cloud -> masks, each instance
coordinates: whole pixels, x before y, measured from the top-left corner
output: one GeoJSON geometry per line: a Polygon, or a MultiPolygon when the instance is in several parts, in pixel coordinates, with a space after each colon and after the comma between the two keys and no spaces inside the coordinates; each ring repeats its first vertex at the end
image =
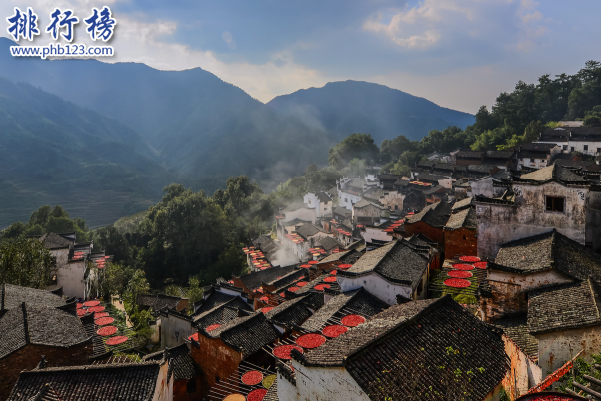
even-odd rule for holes
{"type": "Polygon", "coordinates": [[[528,52],[538,43],[537,38],[541,38],[550,31],[545,24],[550,23],[537,8],[539,4],[532,0],[515,1],[511,0],[424,0],[414,7],[408,6],[401,10],[392,10],[380,11],[363,23],[363,30],[381,34],[404,49],[422,50],[440,46],[443,39],[445,44],[459,45],[466,35],[474,38],[487,37],[506,42],[515,49],[528,52]],[[512,10],[517,19],[500,22],[499,17],[512,10]]]}
{"type": "Polygon", "coordinates": [[[235,40],[234,42],[233,37],[231,33],[227,31],[224,31],[222,35],[222,39],[227,43],[229,49],[231,50],[235,50],[237,46],[235,40]]]}

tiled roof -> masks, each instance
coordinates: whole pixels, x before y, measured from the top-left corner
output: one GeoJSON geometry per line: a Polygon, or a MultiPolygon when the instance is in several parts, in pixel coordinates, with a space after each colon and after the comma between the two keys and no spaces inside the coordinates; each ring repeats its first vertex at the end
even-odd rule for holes
{"type": "Polygon", "coordinates": [[[488,158],[503,159],[508,159],[515,155],[515,152],[512,150],[509,150],[505,151],[487,151],[486,153],[486,157],[488,158]]]}
{"type": "Polygon", "coordinates": [[[450,229],[452,230],[461,228],[465,228],[473,230],[477,230],[477,225],[475,209],[473,207],[469,207],[469,208],[461,210],[451,215],[448,221],[445,226],[445,229],[450,229]]]}
{"type": "Polygon", "coordinates": [[[424,222],[429,225],[433,227],[442,228],[446,223],[451,213],[451,207],[448,203],[444,202],[438,202],[431,205],[426,206],[423,210],[416,214],[411,217],[407,222],[408,224],[412,224],[420,222],[424,222]]]}
{"type": "Polygon", "coordinates": [[[486,165],[482,164],[484,165],[471,165],[467,166],[467,172],[474,172],[484,174],[489,174],[495,167],[496,166],[486,165]]]}
{"type": "MultiPolygon", "coordinates": [[[[72,239],[66,238],[62,235],[68,235],[64,234],[47,233],[40,236],[39,239],[49,249],[57,249],[66,248],[72,246],[76,242],[72,239]]],[[[76,233],[68,233],[73,235],[76,233]]]]}
{"type": "Polygon", "coordinates": [[[497,387],[504,377],[508,367],[501,331],[479,320],[448,296],[437,300],[415,301],[400,305],[395,305],[371,318],[366,322],[327,342],[322,346],[303,355],[293,351],[293,357],[302,363],[311,366],[343,366],[371,400],[406,399],[411,395],[428,393],[435,391],[441,394],[440,400],[447,394],[448,386],[455,378],[454,372],[458,370],[465,372],[469,370],[473,372],[468,388],[470,399],[480,400],[497,387]],[[409,381],[416,383],[416,388],[407,385],[409,381]],[[440,365],[451,369],[439,369],[440,365]]]}
{"type": "Polygon", "coordinates": [[[324,231],[319,227],[313,224],[309,223],[306,223],[297,228],[296,232],[300,235],[306,239],[307,238],[314,235],[324,231]]]}
{"type": "Polygon", "coordinates": [[[60,296],[55,294],[50,291],[18,286],[9,284],[2,284],[0,287],[0,310],[5,309],[11,309],[20,307],[23,302],[34,305],[41,305],[49,307],[60,307],[65,305],[66,301],[60,296]]]}
{"type": "Polygon", "coordinates": [[[140,306],[153,308],[154,312],[164,308],[171,310],[175,310],[180,302],[183,298],[179,297],[162,294],[142,294],[137,296],[137,304],[140,306]]]}
{"type": "Polygon", "coordinates": [[[193,320],[195,326],[204,329],[214,324],[223,324],[240,316],[240,310],[252,312],[252,307],[238,296],[229,301],[201,314],[196,315],[193,320]]]}
{"type": "Polygon", "coordinates": [[[387,208],[380,204],[370,201],[366,199],[361,199],[361,200],[354,204],[353,207],[354,208],[362,208],[370,205],[382,210],[387,210],[387,208]]]}
{"type": "Polygon", "coordinates": [[[472,204],[473,204],[473,197],[469,197],[464,199],[456,201],[453,205],[452,207],[452,211],[455,212],[468,207],[472,204]]]}
{"type": "Polygon", "coordinates": [[[303,296],[295,299],[286,301],[277,306],[273,309],[267,312],[266,316],[270,321],[279,326],[288,329],[292,329],[295,325],[299,325],[311,316],[312,314],[302,301],[307,296],[303,296]]]}
{"type": "Polygon", "coordinates": [[[408,238],[406,240],[412,244],[421,246],[436,247],[438,246],[437,242],[432,240],[426,236],[422,233],[417,233],[419,234],[415,234],[408,238]]]}
{"type": "Polygon", "coordinates": [[[563,167],[574,168],[585,168],[591,165],[596,165],[596,163],[591,161],[570,160],[558,159],[553,162],[554,166],[555,165],[563,167]]]}
{"type": "Polygon", "coordinates": [[[422,193],[426,195],[430,195],[435,193],[449,191],[448,189],[440,185],[434,185],[436,186],[427,187],[422,190],[422,193]]]}
{"type": "Polygon", "coordinates": [[[109,400],[148,401],[153,399],[161,365],[155,361],[130,364],[105,364],[43,369],[26,372],[22,372],[9,397],[8,401],[26,401],[38,393],[48,384],[60,397],[60,401],[104,401],[109,400]]]}
{"type": "Polygon", "coordinates": [[[198,316],[230,301],[238,297],[233,295],[227,294],[217,291],[213,289],[210,295],[204,300],[199,308],[196,312],[195,316],[198,316]]]}
{"type": "Polygon", "coordinates": [[[42,345],[53,347],[68,347],[83,343],[90,340],[79,318],[61,310],[37,305],[22,304],[20,308],[14,308],[5,313],[0,319],[0,359],[29,344],[42,345]]]}
{"type": "Polygon", "coordinates": [[[367,317],[375,315],[389,306],[362,287],[359,289],[346,292],[333,297],[310,317],[301,327],[306,330],[311,331],[319,331],[325,326],[327,321],[333,317],[341,315],[344,309],[350,310],[355,313],[359,313],[367,317]]]}
{"type": "Polygon", "coordinates": [[[318,240],[317,244],[321,246],[327,251],[329,251],[337,247],[341,248],[344,245],[335,239],[331,237],[327,236],[328,237],[323,237],[318,240]]]}
{"type": "Polygon", "coordinates": [[[558,146],[557,144],[551,143],[542,143],[532,142],[534,143],[529,143],[520,145],[517,147],[519,151],[536,151],[545,152],[547,153],[552,149],[558,146]]]}
{"type": "Polygon", "coordinates": [[[342,215],[343,216],[348,215],[352,213],[351,211],[343,207],[337,206],[336,205],[333,209],[333,212],[336,214],[342,215]]]}
{"type": "Polygon", "coordinates": [[[39,392],[28,400],[29,401],[61,401],[60,395],[48,384],[45,384],[39,392]]]}
{"type": "MultiPolygon", "coordinates": [[[[169,370],[174,376],[174,380],[188,380],[194,378],[197,374],[197,372],[187,344],[184,344],[168,349],[167,352],[169,363],[169,370]]],[[[164,354],[164,350],[162,350],[142,357],[144,361],[162,361],[164,354]]]]}
{"type": "Polygon", "coordinates": [[[250,356],[277,339],[280,335],[279,331],[272,325],[262,312],[253,315],[236,319],[230,322],[226,328],[222,329],[223,326],[208,333],[215,337],[212,333],[216,332],[224,343],[237,350],[241,351],[244,357],[250,356]]]}
{"type": "Polygon", "coordinates": [[[563,182],[570,182],[586,184],[587,180],[577,175],[569,170],[555,164],[554,165],[547,167],[541,169],[528,174],[523,175],[515,181],[524,181],[526,180],[531,181],[544,182],[552,180],[563,182]]]}
{"type": "Polygon", "coordinates": [[[296,269],[295,265],[291,265],[284,267],[273,267],[262,271],[254,272],[244,275],[240,276],[240,279],[244,284],[250,291],[261,287],[263,283],[267,283],[277,279],[278,277],[282,277],[296,269]]]}
{"type": "Polygon", "coordinates": [[[547,332],[567,330],[590,326],[601,326],[601,320],[599,306],[599,298],[601,294],[601,289],[595,281],[589,279],[584,281],[529,293],[528,308],[528,326],[530,333],[535,334],[547,332]]]}
{"type": "Polygon", "coordinates": [[[460,151],[456,153],[456,157],[459,158],[481,158],[484,153],[485,152],[475,151],[460,151]]]}
{"type": "Polygon", "coordinates": [[[538,341],[528,330],[527,317],[504,318],[496,321],[495,325],[503,329],[505,335],[515,342],[525,354],[536,360],[538,359],[538,341]]]}
{"type": "Polygon", "coordinates": [[[309,209],[310,208],[302,203],[300,203],[296,202],[289,205],[285,208],[282,210],[285,212],[290,212],[295,211],[302,208],[307,209],[309,209]]]}
{"type": "Polygon", "coordinates": [[[498,253],[492,268],[502,270],[505,266],[508,270],[523,274],[531,273],[542,270],[553,269],[566,276],[578,280],[586,280],[590,275],[597,280],[601,280],[601,261],[597,255],[580,244],[554,230],[547,233],[516,240],[502,245],[498,253]]]}
{"type": "Polygon", "coordinates": [[[275,250],[279,249],[280,245],[278,244],[272,239],[267,235],[262,235],[257,238],[258,239],[253,240],[253,245],[258,246],[260,250],[264,252],[266,254],[275,250]]]}
{"type": "Polygon", "coordinates": [[[318,198],[320,202],[326,203],[331,201],[332,200],[329,195],[325,192],[324,191],[320,191],[316,193],[316,197],[318,198]]]}
{"type": "Polygon", "coordinates": [[[289,273],[281,277],[279,277],[272,281],[266,284],[274,286],[278,289],[284,287],[286,287],[302,278],[306,276],[306,270],[296,270],[289,273]]]}
{"type": "Polygon", "coordinates": [[[326,257],[319,262],[321,263],[326,263],[340,260],[344,263],[354,263],[362,254],[357,251],[353,249],[349,251],[341,251],[338,253],[334,253],[326,257]]]}

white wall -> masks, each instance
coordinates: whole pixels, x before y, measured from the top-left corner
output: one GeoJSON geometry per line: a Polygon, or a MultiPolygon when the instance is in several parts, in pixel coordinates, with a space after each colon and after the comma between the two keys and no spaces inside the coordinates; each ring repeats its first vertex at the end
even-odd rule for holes
{"type": "Polygon", "coordinates": [[[75,262],[67,263],[57,269],[57,284],[63,287],[64,294],[69,298],[74,297],[85,299],[86,297],[86,292],[84,279],[85,267],[85,260],[75,262]]]}
{"type": "Polygon", "coordinates": [[[196,332],[196,329],[193,329],[190,321],[181,318],[168,313],[168,316],[161,319],[161,348],[170,347],[174,347],[183,343],[185,339],[196,332]],[[176,340],[175,330],[179,331],[179,334],[176,340]]]}
{"type": "Polygon", "coordinates": [[[280,400],[315,401],[320,400],[369,401],[370,399],[347,371],[342,367],[327,368],[319,367],[307,367],[302,365],[298,362],[293,360],[292,365],[296,372],[296,391],[292,391],[290,383],[278,376],[278,395],[280,400]],[[282,383],[282,390],[280,393],[280,383],[285,382],[289,384],[282,383]]]}
{"type": "Polygon", "coordinates": [[[585,350],[581,356],[589,363],[592,361],[591,354],[597,354],[601,352],[601,326],[593,326],[593,327],[540,334],[535,335],[539,342],[539,359],[538,363],[542,370],[543,377],[556,370],[582,350],[585,350]],[[570,354],[570,347],[573,349],[570,354]]]}
{"type": "Polygon", "coordinates": [[[345,190],[338,190],[339,204],[339,206],[343,207],[351,211],[353,210],[353,204],[357,203],[358,202],[362,199],[359,195],[352,194],[344,191],[345,190]]]}
{"type": "Polygon", "coordinates": [[[310,221],[315,224],[316,218],[316,209],[309,209],[302,207],[294,211],[288,212],[282,212],[285,216],[284,223],[284,227],[286,222],[299,218],[298,219],[305,221],[310,221]]]}
{"type": "Polygon", "coordinates": [[[171,375],[171,380],[168,379],[168,372],[169,364],[165,362],[161,367],[158,376],[153,396],[152,401],[173,401],[173,391],[174,379],[175,375],[171,375]]]}
{"type": "Polygon", "coordinates": [[[524,275],[512,273],[493,270],[490,270],[488,274],[488,279],[494,281],[498,281],[517,285],[521,286],[522,290],[529,290],[538,288],[549,285],[568,283],[574,282],[568,278],[567,278],[552,270],[540,272],[524,275]]]}
{"type": "Polygon", "coordinates": [[[390,305],[397,304],[396,295],[399,294],[410,299],[412,294],[412,288],[405,286],[391,283],[375,273],[371,273],[371,274],[355,278],[351,278],[338,276],[337,280],[342,292],[354,290],[363,287],[372,294],[390,305]]]}
{"type": "Polygon", "coordinates": [[[365,231],[362,231],[364,240],[367,242],[372,242],[373,239],[384,241],[388,241],[388,242],[393,240],[392,233],[388,233],[384,231],[384,229],[375,228],[369,227],[365,227],[365,231]]]}

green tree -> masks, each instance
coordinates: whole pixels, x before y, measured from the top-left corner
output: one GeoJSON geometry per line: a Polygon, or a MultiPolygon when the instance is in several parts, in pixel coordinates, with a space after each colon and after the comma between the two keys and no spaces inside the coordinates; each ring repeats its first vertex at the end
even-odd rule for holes
{"type": "Polygon", "coordinates": [[[386,163],[392,162],[398,159],[401,154],[406,151],[415,151],[418,143],[411,141],[401,134],[392,140],[385,139],[381,144],[380,157],[381,162],[386,163]]]}
{"type": "Polygon", "coordinates": [[[338,168],[342,168],[348,165],[349,162],[354,159],[366,160],[368,164],[373,164],[378,161],[380,152],[371,135],[367,134],[354,133],[346,138],[329,151],[329,165],[338,168]]]}
{"type": "Polygon", "coordinates": [[[7,283],[22,286],[36,288],[42,288],[50,281],[52,270],[55,266],[54,258],[50,254],[47,248],[38,239],[23,238],[16,241],[0,244],[0,283],[7,283]]]}
{"type": "Polygon", "coordinates": [[[355,158],[349,162],[349,166],[348,167],[351,174],[351,175],[360,177],[364,177],[366,175],[367,167],[366,161],[355,158]]]}

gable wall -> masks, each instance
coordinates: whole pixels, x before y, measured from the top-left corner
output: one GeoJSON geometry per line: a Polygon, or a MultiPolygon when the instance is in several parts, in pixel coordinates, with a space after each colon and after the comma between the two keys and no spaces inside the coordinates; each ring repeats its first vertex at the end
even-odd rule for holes
{"type": "MultiPolygon", "coordinates": [[[[315,367],[306,367],[293,360],[293,366],[296,372],[296,387],[297,395],[294,399],[300,401],[329,400],[360,401],[369,401],[370,399],[347,371],[342,367],[327,368],[315,367]]],[[[279,386],[280,380],[278,377],[278,395],[281,400],[288,400],[291,398],[283,398],[280,394],[279,386]]],[[[292,391],[288,391],[286,396],[294,395],[292,391]]]]}
{"type": "MultiPolygon", "coordinates": [[[[412,288],[404,285],[393,284],[383,279],[382,277],[375,273],[372,273],[367,275],[353,278],[350,278],[338,276],[337,280],[342,292],[345,292],[357,289],[363,287],[372,294],[383,301],[390,305],[396,304],[396,296],[399,294],[407,298],[412,298],[412,288]]],[[[422,293],[425,294],[427,290],[422,293]]]]}

